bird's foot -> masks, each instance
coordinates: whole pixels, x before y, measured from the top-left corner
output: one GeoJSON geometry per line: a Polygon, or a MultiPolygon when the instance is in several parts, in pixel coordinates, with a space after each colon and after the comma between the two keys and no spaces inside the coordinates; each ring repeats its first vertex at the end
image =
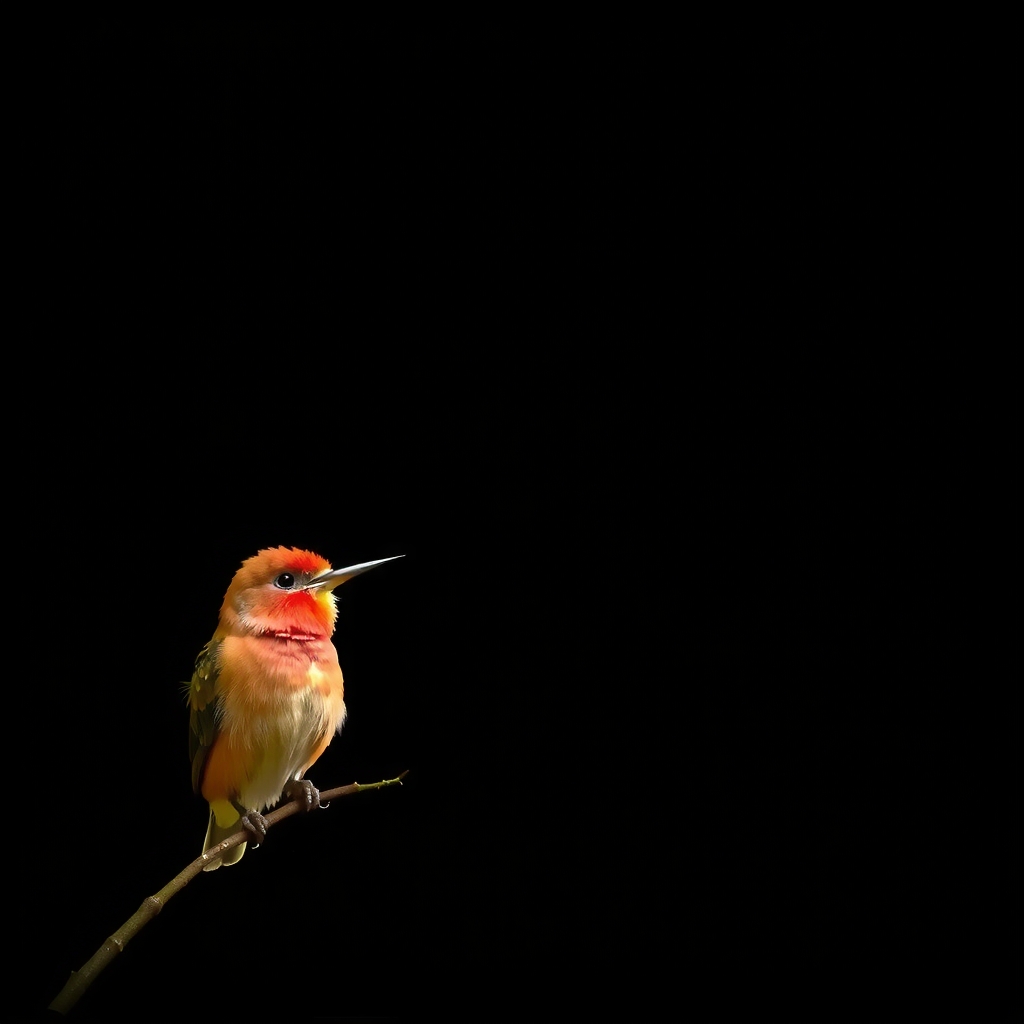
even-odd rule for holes
{"type": "Polygon", "coordinates": [[[327,808],[328,804],[321,804],[319,790],[308,780],[303,779],[290,782],[286,787],[284,793],[289,800],[304,799],[306,811],[314,811],[322,806],[327,808]]]}
{"type": "Polygon", "coordinates": [[[257,811],[251,811],[242,817],[241,822],[242,826],[249,835],[247,842],[254,848],[258,847],[263,841],[267,833],[268,826],[265,817],[257,811]]]}

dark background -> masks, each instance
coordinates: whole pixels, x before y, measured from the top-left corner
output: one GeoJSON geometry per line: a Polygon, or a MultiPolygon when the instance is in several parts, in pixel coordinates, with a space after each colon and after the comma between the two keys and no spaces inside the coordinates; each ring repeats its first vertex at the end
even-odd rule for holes
{"type": "Polygon", "coordinates": [[[763,46],[756,28],[692,23],[679,47],[653,26],[402,24],[368,29],[339,20],[201,19],[185,26],[111,17],[29,38],[11,207],[18,226],[7,454],[17,766],[10,791],[11,935],[17,949],[9,1016],[40,1016],[68,974],[201,849],[207,811],[190,792],[184,683],[240,560],[276,543],[314,548],[336,566],[403,553],[406,558],[343,586],[338,636],[350,720],[311,774],[320,787],[410,774],[402,787],[346,799],[307,820],[289,819],[236,867],[198,878],[146,927],[75,1009],[82,1019],[344,1018],[806,1020],[1006,1020],[1020,888],[1010,866],[1017,817],[1003,794],[1020,743],[999,645],[1010,629],[978,584],[950,585],[985,559],[959,547],[971,506],[1000,505],[948,389],[957,361],[865,342],[893,323],[906,336],[930,301],[902,254],[936,244],[930,133],[956,119],[955,89],[915,71],[894,103],[892,48],[826,91],[832,44],[796,63],[763,46]]]}

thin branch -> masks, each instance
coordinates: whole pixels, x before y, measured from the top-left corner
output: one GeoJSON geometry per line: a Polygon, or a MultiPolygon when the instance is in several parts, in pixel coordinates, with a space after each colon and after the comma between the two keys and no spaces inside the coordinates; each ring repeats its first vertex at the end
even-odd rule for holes
{"type": "MultiPolygon", "coordinates": [[[[242,842],[251,842],[252,836],[241,828],[215,847],[199,856],[155,894],[146,898],[137,910],[118,930],[114,932],[80,970],[73,972],[62,990],[49,1005],[49,1009],[65,1014],[74,1006],[98,975],[109,965],[141,928],[157,915],[171,898],[200,873],[213,860],[218,859],[228,850],[242,842]]],[[[332,800],[364,791],[380,789],[400,783],[408,771],[404,771],[396,778],[368,784],[355,783],[320,792],[321,807],[332,800]]],[[[265,816],[268,831],[277,822],[307,809],[305,798],[300,797],[280,806],[265,816]]]]}

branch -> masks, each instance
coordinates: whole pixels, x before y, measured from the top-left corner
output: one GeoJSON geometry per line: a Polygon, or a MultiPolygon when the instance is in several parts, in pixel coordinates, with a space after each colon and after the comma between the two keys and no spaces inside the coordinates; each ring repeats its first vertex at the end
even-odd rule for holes
{"type": "MultiPolygon", "coordinates": [[[[146,898],[135,913],[116,931],[105,942],[80,970],[73,972],[62,990],[49,1005],[49,1009],[65,1014],[72,1008],[98,975],[109,965],[141,928],[157,915],[171,898],[200,873],[213,860],[218,859],[228,850],[242,842],[251,842],[252,837],[244,829],[240,829],[215,847],[199,856],[155,894],[146,898]]],[[[396,778],[368,784],[355,783],[320,792],[321,807],[332,800],[368,790],[375,790],[401,783],[408,771],[404,771],[396,778]]],[[[307,809],[305,798],[301,797],[280,806],[264,817],[268,829],[281,820],[307,809]]]]}

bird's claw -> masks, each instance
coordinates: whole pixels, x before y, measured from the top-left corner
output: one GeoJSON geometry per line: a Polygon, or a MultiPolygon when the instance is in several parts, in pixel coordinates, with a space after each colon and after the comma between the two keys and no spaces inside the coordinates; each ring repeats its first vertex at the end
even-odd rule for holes
{"type": "Polygon", "coordinates": [[[242,817],[241,822],[242,826],[251,837],[247,841],[253,848],[257,848],[265,838],[268,828],[266,820],[264,816],[258,812],[252,811],[242,817]]]}
{"type": "Polygon", "coordinates": [[[321,807],[319,790],[307,779],[291,781],[285,789],[285,796],[290,800],[300,799],[304,800],[306,812],[312,811],[321,807]]]}

